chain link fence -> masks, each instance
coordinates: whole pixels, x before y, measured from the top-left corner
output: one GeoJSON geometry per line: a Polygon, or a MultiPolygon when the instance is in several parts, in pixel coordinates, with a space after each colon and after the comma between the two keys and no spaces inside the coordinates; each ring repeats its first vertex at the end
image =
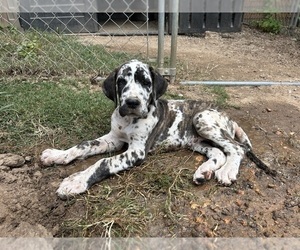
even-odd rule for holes
{"type": "Polygon", "coordinates": [[[53,0],[46,1],[38,0],[22,0],[19,4],[18,0],[3,0],[0,7],[10,10],[18,10],[0,14],[0,55],[0,74],[13,76],[25,74],[47,76],[74,74],[79,75],[85,74],[104,75],[122,62],[134,58],[138,58],[150,61],[149,48],[149,35],[158,35],[158,14],[148,12],[149,6],[148,0],[133,1],[129,0],[86,1],[82,0],[57,1],[53,0]]]}
{"type": "MultiPolygon", "coordinates": [[[[241,18],[237,24],[233,22],[237,16],[242,17],[245,6],[251,5],[252,14],[244,14],[244,21],[260,18],[260,14],[254,13],[255,8],[261,8],[259,4],[254,6],[251,0],[216,0],[212,1],[206,0],[190,0],[186,1],[172,0],[73,0],[0,0],[0,76],[7,76],[30,75],[47,76],[68,75],[73,74],[77,76],[86,74],[103,76],[119,64],[129,59],[136,58],[157,63],[162,73],[166,75],[175,76],[176,72],[176,50],[177,42],[176,38],[178,31],[206,32],[213,22],[217,31],[223,32],[222,19],[225,15],[216,14],[226,12],[226,25],[225,30],[237,31],[231,27],[241,28],[241,18]],[[165,59],[164,36],[172,34],[170,61],[165,59]],[[154,36],[158,39],[152,39],[155,43],[157,49],[150,51],[150,36],[154,36]],[[202,12],[202,14],[192,15],[193,12],[202,12]],[[241,6],[237,11],[236,6],[241,6]]],[[[276,14],[283,16],[285,25],[299,25],[300,0],[291,0],[288,8],[284,4],[284,8],[293,10],[293,13],[276,14]]]]}

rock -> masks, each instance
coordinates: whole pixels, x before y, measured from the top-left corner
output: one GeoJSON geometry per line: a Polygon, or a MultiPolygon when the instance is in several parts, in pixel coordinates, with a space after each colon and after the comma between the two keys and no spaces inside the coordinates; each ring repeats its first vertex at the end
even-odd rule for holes
{"type": "Polygon", "coordinates": [[[25,159],[26,162],[30,162],[32,159],[32,157],[30,156],[26,156],[25,159]]]}
{"type": "Polygon", "coordinates": [[[267,187],[271,189],[275,188],[277,186],[273,184],[268,184],[267,187]]]}
{"type": "Polygon", "coordinates": [[[7,154],[0,154],[0,166],[6,166],[11,168],[15,168],[20,167],[24,165],[25,161],[24,157],[15,154],[9,153],[7,154]]]}
{"type": "Polygon", "coordinates": [[[10,171],[10,168],[6,166],[2,165],[0,165],[0,170],[3,171],[7,172],[10,171]]]}

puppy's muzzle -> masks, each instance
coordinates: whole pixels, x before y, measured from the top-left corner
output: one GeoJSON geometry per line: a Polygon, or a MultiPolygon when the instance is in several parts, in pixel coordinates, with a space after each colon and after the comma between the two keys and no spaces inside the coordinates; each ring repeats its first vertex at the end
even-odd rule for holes
{"type": "Polygon", "coordinates": [[[124,102],[124,104],[120,107],[119,112],[122,117],[126,116],[127,115],[131,115],[140,116],[142,117],[143,115],[141,111],[141,102],[139,99],[135,98],[127,98],[124,102]]]}
{"type": "Polygon", "coordinates": [[[141,103],[139,99],[135,98],[129,98],[125,100],[125,103],[129,109],[135,109],[139,107],[141,103]]]}

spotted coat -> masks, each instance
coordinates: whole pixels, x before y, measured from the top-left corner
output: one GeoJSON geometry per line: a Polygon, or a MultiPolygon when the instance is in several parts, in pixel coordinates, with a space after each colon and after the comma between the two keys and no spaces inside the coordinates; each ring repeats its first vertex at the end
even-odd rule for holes
{"type": "Polygon", "coordinates": [[[94,140],[84,142],[66,150],[46,149],[41,156],[41,160],[44,165],[67,164],[76,159],[83,158],[98,154],[119,151],[126,146],[126,150],[122,153],[100,160],[93,165],[64,179],[57,191],[58,195],[63,198],[84,192],[94,184],[112,175],[140,164],[144,161],[148,153],[158,148],[163,148],[167,150],[179,148],[186,148],[206,155],[207,161],[200,165],[193,177],[194,183],[199,184],[214,177],[221,183],[229,185],[236,180],[240,164],[245,152],[251,150],[251,144],[246,134],[238,124],[230,119],[227,115],[218,111],[210,104],[201,101],[183,100],[168,100],[159,99],[165,92],[167,88],[167,81],[151,67],[137,60],[133,60],[124,64],[110,74],[103,84],[103,90],[106,96],[115,102],[116,107],[111,118],[111,131],[107,134],[94,140]]]}

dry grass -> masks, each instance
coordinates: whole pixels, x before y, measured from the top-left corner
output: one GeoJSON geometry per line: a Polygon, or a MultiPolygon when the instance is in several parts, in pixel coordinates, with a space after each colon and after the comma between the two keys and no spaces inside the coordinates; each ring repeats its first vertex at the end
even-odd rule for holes
{"type": "Polygon", "coordinates": [[[192,176],[194,172],[195,162],[193,153],[189,154],[185,151],[179,151],[179,156],[175,157],[177,161],[168,153],[163,153],[158,156],[153,154],[143,165],[122,173],[94,186],[87,195],[77,198],[74,207],[75,211],[81,207],[85,212],[80,216],[75,212],[74,216],[65,222],[60,232],[61,236],[76,237],[95,237],[102,236],[123,237],[148,236],[154,226],[159,222],[159,227],[168,227],[171,233],[172,229],[177,227],[186,217],[180,208],[181,204],[184,204],[200,200],[192,193],[192,189],[196,186],[192,183],[192,176]]]}

